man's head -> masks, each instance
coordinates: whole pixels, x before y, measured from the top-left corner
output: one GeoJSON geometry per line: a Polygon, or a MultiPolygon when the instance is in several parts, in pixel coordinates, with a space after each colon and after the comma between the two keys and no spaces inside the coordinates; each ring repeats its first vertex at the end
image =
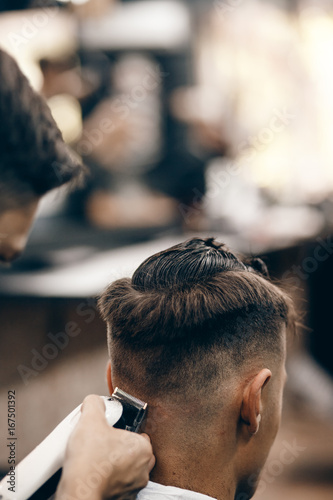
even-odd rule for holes
{"type": "MultiPolygon", "coordinates": [[[[110,285],[99,301],[100,309],[108,327],[108,340],[112,371],[112,383],[146,401],[155,411],[155,426],[151,424],[151,435],[155,449],[157,444],[157,467],[170,462],[170,450],[166,461],[160,446],[161,442],[173,449],[171,461],[184,463],[184,450],[212,453],[224,478],[229,477],[234,489],[250,495],[254,492],[258,472],[263,466],[278,429],[280,419],[283,387],[285,379],[286,332],[293,324],[290,301],[284,293],[269,281],[264,263],[258,259],[247,261],[237,257],[224,245],[212,239],[195,238],[152,256],[140,265],[131,279],[121,279],[110,285]],[[171,444],[171,433],[177,441],[171,444]]],[[[197,473],[175,484],[216,496],[212,482],[217,481],[215,473],[208,489],[196,483],[204,466],[203,460],[197,473]]],[[[163,479],[167,473],[163,470],[160,475],[163,479]]]]}
{"type": "Polygon", "coordinates": [[[79,160],[72,155],[63,140],[61,134],[52,117],[49,108],[43,99],[34,91],[14,60],[6,53],[0,50],[0,171],[0,259],[9,261],[24,248],[28,232],[32,223],[40,198],[50,190],[82,177],[84,170],[79,160]]]}

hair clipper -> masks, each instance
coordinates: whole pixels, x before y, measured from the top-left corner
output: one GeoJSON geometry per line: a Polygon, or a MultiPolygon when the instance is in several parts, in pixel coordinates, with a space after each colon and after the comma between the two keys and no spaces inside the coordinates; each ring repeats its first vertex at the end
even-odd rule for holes
{"type": "MultiPolygon", "coordinates": [[[[81,406],[80,404],[26,457],[15,467],[14,474],[5,476],[0,484],[0,500],[28,500],[47,499],[53,495],[59,481],[64,460],[67,443],[71,433],[80,418],[81,406]]],[[[102,396],[106,406],[105,415],[108,423],[112,426],[134,432],[138,432],[145,417],[147,407],[146,403],[128,394],[117,387],[111,397],[102,396]]]]}

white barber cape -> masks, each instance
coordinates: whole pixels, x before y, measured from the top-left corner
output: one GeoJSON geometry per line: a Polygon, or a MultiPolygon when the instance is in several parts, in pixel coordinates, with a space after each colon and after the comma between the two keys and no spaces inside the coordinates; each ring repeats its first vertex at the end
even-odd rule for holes
{"type": "Polygon", "coordinates": [[[146,487],[140,491],[137,497],[137,500],[216,500],[211,497],[203,494],[180,488],[171,486],[166,486],[156,483],[149,481],[146,487]]]}

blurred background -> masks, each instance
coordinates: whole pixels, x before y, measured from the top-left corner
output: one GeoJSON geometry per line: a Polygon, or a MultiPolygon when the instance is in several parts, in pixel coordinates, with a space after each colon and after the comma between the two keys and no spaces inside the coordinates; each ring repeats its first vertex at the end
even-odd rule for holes
{"type": "Polygon", "coordinates": [[[95,296],[113,279],[130,274],[146,256],[194,235],[215,236],[246,256],[261,255],[273,275],[295,299],[300,316],[299,335],[290,341],[287,370],[289,374],[282,427],[268,461],[255,499],[325,500],[333,498],[333,337],[332,325],[333,241],[333,8],[331,0],[49,0],[0,0],[0,46],[13,55],[33,86],[45,97],[65,140],[91,170],[84,187],[74,192],[61,188],[44,199],[25,254],[9,268],[0,268],[0,469],[7,471],[6,431],[7,391],[16,389],[18,456],[21,460],[89,393],[107,394],[104,372],[107,359],[104,327],[96,310],[95,296]],[[283,462],[284,450],[290,451],[293,461],[283,462]]]}

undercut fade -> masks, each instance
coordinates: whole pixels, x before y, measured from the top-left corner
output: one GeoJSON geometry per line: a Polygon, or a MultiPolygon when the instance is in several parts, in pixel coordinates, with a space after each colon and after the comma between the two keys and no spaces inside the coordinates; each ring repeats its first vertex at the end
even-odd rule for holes
{"type": "Polygon", "coordinates": [[[0,210],[26,204],[34,197],[43,195],[47,192],[70,182],[81,184],[86,171],[79,158],[75,156],[64,142],[61,134],[44,99],[33,90],[27,79],[22,73],[14,59],[5,52],[0,50],[0,192],[0,210]]]}
{"type": "Polygon", "coordinates": [[[142,390],[158,396],[204,390],[207,384],[219,384],[232,370],[239,369],[243,363],[268,352],[275,356],[281,355],[283,328],[294,329],[294,314],[291,300],[283,291],[270,281],[265,264],[259,259],[246,260],[231,252],[226,245],[211,238],[204,239],[194,238],[150,257],[141,264],[132,277],[118,280],[111,284],[99,299],[99,309],[108,326],[108,345],[114,373],[133,388],[142,390]]]}

